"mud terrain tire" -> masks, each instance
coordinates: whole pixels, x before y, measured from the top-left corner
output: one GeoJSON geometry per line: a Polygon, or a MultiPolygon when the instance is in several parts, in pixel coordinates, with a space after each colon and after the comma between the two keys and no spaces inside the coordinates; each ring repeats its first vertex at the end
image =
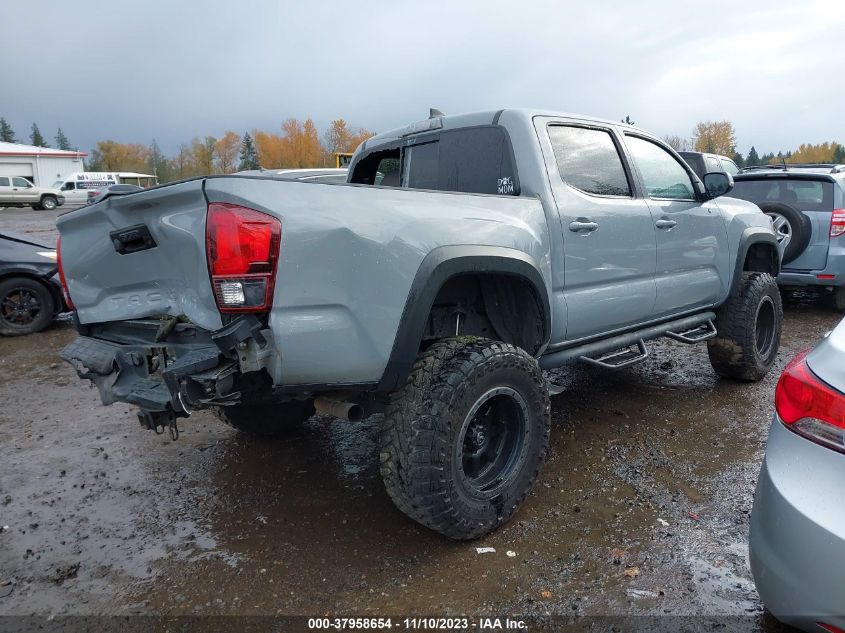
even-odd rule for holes
{"type": "Polygon", "coordinates": [[[783,311],[780,293],[775,279],[767,273],[743,272],[739,287],[718,310],[715,323],[718,333],[717,337],[708,341],[708,353],[712,367],[720,376],[745,381],[759,381],[767,374],[775,359],[779,346],[783,317],[783,311]]]}
{"type": "Polygon", "coordinates": [[[381,433],[380,470],[388,494],[400,510],[419,523],[450,538],[460,540],[473,539],[489,533],[509,520],[530,492],[548,450],[550,430],[550,404],[547,386],[537,361],[525,351],[510,344],[474,337],[460,337],[440,340],[420,354],[406,383],[391,396],[381,433]]]}
{"type": "Polygon", "coordinates": [[[219,419],[228,425],[244,433],[260,437],[268,438],[277,437],[285,434],[315,414],[312,400],[298,400],[284,403],[239,404],[234,406],[216,407],[215,413],[219,419]]]}

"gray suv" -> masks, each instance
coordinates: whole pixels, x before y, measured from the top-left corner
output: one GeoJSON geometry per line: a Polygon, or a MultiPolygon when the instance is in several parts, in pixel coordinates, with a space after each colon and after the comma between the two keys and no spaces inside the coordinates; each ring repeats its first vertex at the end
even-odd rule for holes
{"type": "Polygon", "coordinates": [[[746,168],[735,176],[735,186],[730,195],[756,203],[772,218],[783,253],[783,268],[777,280],[783,286],[813,286],[832,289],[837,309],[845,311],[845,165],[819,164],[788,164],[746,168]]]}

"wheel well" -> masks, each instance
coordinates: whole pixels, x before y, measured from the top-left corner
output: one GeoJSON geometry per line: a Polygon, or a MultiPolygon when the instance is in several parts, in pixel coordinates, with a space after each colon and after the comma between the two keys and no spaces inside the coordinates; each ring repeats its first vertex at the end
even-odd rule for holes
{"type": "Polygon", "coordinates": [[[779,272],[779,259],[777,251],[775,247],[766,243],[755,243],[750,246],[746,254],[745,260],[743,264],[743,271],[758,272],[768,273],[775,277],[779,272]]]}
{"type": "Polygon", "coordinates": [[[538,352],[546,337],[543,308],[533,284],[523,277],[516,275],[492,273],[468,273],[450,277],[438,291],[428,316],[420,348],[423,349],[436,340],[457,335],[475,335],[508,342],[524,349],[534,356],[538,352]]]}

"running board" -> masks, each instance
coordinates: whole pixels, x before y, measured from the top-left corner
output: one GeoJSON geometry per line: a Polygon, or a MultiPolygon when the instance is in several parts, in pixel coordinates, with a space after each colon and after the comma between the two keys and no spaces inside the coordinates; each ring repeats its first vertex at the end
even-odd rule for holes
{"type": "Polygon", "coordinates": [[[717,337],[717,331],[712,319],[711,319],[694,328],[681,332],[667,332],[666,336],[678,341],[688,344],[693,344],[717,337]]]}
{"type": "MultiPolygon", "coordinates": [[[[651,326],[638,330],[550,352],[541,357],[539,361],[541,368],[545,370],[557,368],[572,362],[581,360],[585,357],[592,361],[603,358],[607,354],[642,344],[646,341],[669,335],[671,333],[676,335],[672,338],[684,336],[691,343],[715,336],[715,327],[711,326],[716,313],[709,311],[698,314],[651,326]],[[703,335],[695,340],[695,333],[703,327],[713,328],[703,335]]],[[[622,358],[623,362],[627,361],[636,362],[635,357],[622,358]]]]}
{"type": "Polygon", "coordinates": [[[639,340],[632,346],[605,354],[597,358],[593,358],[586,356],[581,356],[579,359],[590,364],[610,369],[617,369],[628,366],[644,360],[649,356],[649,352],[643,340],[639,340]],[[636,350],[631,348],[636,346],[636,350]]]}

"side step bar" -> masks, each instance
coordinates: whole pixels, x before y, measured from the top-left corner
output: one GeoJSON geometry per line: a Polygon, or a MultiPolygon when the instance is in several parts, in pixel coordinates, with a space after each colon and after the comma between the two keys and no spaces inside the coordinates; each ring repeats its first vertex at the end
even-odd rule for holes
{"type": "Polygon", "coordinates": [[[710,311],[647,327],[642,329],[548,353],[538,360],[542,369],[553,369],[578,360],[582,360],[605,367],[619,368],[638,362],[649,355],[643,342],[669,335],[676,340],[691,344],[716,336],[716,330],[712,322],[716,314],[710,311]],[[637,345],[636,351],[627,348],[637,345]]]}
{"type": "Polygon", "coordinates": [[[686,344],[693,344],[713,338],[717,335],[717,331],[712,319],[711,319],[694,328],[681,332],[667,332],[666,336],[686,344]]]}
{"type": "Polygon", "coordinates": [[[605,354],[597,358],[593,358],[586,356],[581,356],[579,360],[598,366],[611,369],[616,369],[628,366],[644,360],[649,356],[649,352],[643,340],[639,340],[632,346],[605,354]],[[635,345],[636,349],[632,349],[635,345]]]}

